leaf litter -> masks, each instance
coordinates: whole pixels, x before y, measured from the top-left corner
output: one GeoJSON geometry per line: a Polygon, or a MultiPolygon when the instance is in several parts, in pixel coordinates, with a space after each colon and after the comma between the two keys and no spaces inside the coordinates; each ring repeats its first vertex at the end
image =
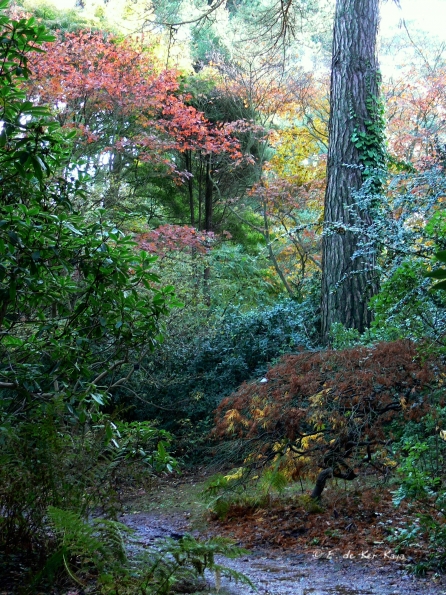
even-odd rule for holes
{"type": "MultiPolygon", "coordinates": [[[[203,522],[203,507],[198,501],[203,477],[186,477],[180,481],[162,480],[150,493],[126,498],[126,512],[121,519],[135,530],[138,546],[147,547],[160,538],[169,537],[178,538],[186,533],[199,537],[218,535],[230,537],[238,544],[249,549],[251,554],[235,560],[221,560],[224,564],[248,576],[261,595],[446,595],[446,578],[430,571],[425,577],[416,577],[408,571],[408,566],[417,562],[425,551],[423,541],[417,547],[398,549],[388,539],[392,527],[405,526],[412,511],[402,508],[395,510],[388,490],[362,486],[362,491],[344,492],[329,487],[324,494],[324,506],[319,512],[310,512],[299,504],[299,498],[273,500],[266,510],[233,505],[224,521],[208,514],[207,525],[203,522]]],[[[218,578],[218,592],[215,583],[215,577],[208,575],[207,591],[224,595],[254,595],[255,591],[249,586],[218,578]]]]}

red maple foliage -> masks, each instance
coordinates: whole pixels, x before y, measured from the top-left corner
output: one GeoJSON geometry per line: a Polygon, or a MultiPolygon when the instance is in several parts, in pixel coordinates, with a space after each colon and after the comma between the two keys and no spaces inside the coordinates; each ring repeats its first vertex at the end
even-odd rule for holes
{"type": "Polygon", "coordinates": [[[281,459],[281,468],[292,478],[313,477],[322,469],[323,476],[315,497],[319,497],[329,476],[352,480],[365,468],[385,469],[386,450],[393,440],[387,427],[398,414],[410,419],[417,419],[426,409],[424,390],[434,375],[434,361],[420,360],[413,342],[399,341],[391,343],[381,343],[372,347],[356,347],[348,350],[308,352],[283,357],[267,374],[266,382],[244,383],[237,392],[222,401],[217,410],[214,434],[218,437],[235,437],[251,445],[251,453],[247,464],[259,467],[281,459]]]}
{"type": "Polygon", "coordinates": [[[137,239],[140,248],[156,254],[161,257],[172,251],[186,251],[204,254],[208,252],[215,238],[213,232],[201,232],[192,227],[166,224],[148,232],[140,234],[137,239]]]}
{"type": "Polygon", "coordinates": [[[415,164],[419,167],[432,165],[436,140],[443,138],[446,130],[444,115],[444,101],[446,86],[446,68],[438,65],[434,68],[418,68],[414,67],[404,70],[404,74],[386,88],[387,126],[387,131],[390,149],[398,158],[415,164]]]}
{"type": "Polygon", "coordinates": [[[79,141],[85,145],[100,142],[102,152],[123,151],[134,159],[168,165],[174,172],[176,168],[174,161],[166,153],[174,150],[182,152],[190,149],[202,151],[207,154],[227,152],[233,160],[241,158],[238,142],[223,125],[215,125],[208,121],[203,114],[187,103],[188,98],[181,94],[179,73],[174,70],[161,70],[150,49],[132,41],[119,41],[112,36],[97,32],[81,31],[60,35],[55,43],[47,44],[45,57],[40,56],[29,65],[34,75],[28,87],[29,95],[53,106],[55,115],[64,127],[78,129],[79,141]]]}

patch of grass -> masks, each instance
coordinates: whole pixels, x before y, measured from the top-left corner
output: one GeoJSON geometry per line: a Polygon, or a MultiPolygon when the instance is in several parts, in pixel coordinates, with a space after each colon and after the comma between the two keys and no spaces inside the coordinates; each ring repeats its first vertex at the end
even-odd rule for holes
{"type": "Polygon", "coordinates": [[[206,506],[201,497],[203,489],[201,478],[193,478],[178,476],[167,478],[161,478],[154,480],[149,491],[139,489],[132,493],[127,494],[124,503],[124,510],[131,513],[144,512],[156,512],[162,514],[174,514],[183,515],[189,522],[192,529],[202,530],[206,529],[206,506]]]}

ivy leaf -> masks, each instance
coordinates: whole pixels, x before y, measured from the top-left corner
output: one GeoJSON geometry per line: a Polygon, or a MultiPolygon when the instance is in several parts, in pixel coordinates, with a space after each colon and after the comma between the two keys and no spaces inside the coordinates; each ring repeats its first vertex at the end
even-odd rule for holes
{"type": "Polygon", "coordinates": [[[444,250],[436,253],[435,256],[439,261],[446,263],[446,250],[444,250]]]}

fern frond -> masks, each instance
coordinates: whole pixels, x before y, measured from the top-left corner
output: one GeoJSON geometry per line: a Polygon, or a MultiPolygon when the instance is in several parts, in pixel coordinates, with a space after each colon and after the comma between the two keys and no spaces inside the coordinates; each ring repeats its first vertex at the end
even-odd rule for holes
{"type": "MultiPolygon", "coordinates": [[[[75,512],[54,507],[48,507],[48,516],[50,524],[53,529],[58,541],[59,547],[57,555],[52,557],[52,564],[62,561],[70,577],[75,581],[83,585],[83,583],[71,566],[69,561],[75,558],[79,561],[81,572],[83,565],[93,565],[99,573],[107,573],[108,570],[117,568],[123,571],[127,563],[124,536],[132,531],[128,527],[115,521],[102,518],[98,518],[88,522],[75,512]]],[[[51,571],[48,567],[47,572],[51,571]]]]}
{"type": "Polygon", "coordinates": [[[92,527],[94,531],[98,535],[100,540],[105,546],[110,554],[124,564],[127,560],[124,537],[134,532],[128,526],[113,520],[101,518],[97,518],[92,521],[92,527]]]}
{"type": "Polygon", "coordinates": [[[234,579],[236,581],[250,586],[252,589],[257,590],[255,586],[249,578],[244,574],[229,567],[218,565],[214,565],[213,569],[216,574],[218,573],[223,576],[234,579]]]}
{"type": "Polygon", "coordinates": [[[279,471],[275,469],[269,469],[264,472],[261,477],[260,482],[261,487],[263,492],[267,493],[271,490],[281,493],[285,489],[289,482],[289,481],[286,475],[283,471],[279,471]]]}

